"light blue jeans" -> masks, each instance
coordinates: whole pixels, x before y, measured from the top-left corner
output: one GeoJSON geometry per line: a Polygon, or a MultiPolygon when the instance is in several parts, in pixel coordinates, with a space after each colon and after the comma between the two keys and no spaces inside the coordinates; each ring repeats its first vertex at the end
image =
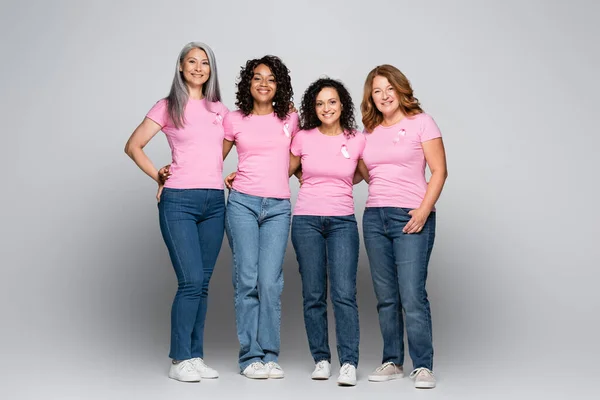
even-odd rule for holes
{"type": "Polygon", "coordinates": [[[240,345],[239,358],[239,365],[241,372],[251,363],[259,361],[265,363],[278,360],[280,344],[281,296],[283,288],[283,262],[288,240],[290,225],[291,207],[289,199],[264,198],[245,194],[232,190],[229,195],[226,211],[226,231],[233,256],[233,282],[237,332],[240,345]]]}

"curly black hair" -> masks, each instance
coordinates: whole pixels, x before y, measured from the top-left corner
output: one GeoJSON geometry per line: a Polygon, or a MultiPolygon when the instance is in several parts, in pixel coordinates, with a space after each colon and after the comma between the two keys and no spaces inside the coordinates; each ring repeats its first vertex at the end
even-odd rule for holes
{"type": "Polygon", "coordinates": [[[276,81],[276,91],[273,99],[273,103],[274,112],[280,120],[284,120],[290,112],[293,98],[293,90],[289,70],[279,57],[267,55],[259,59],[248,60],[245,66],[241,66],[240,76],[237,84],[236,105],[241,112],[246,116],[250,115],[253,109],[254,101],[250,91],[251,81],[254,75],[254,70],[258,65],[263,64],[269,68],[274,76],[276,81]]]}
{"type": "Polygon", "coordinates": [[[357,129],[354,113],[354,107],[352,99],[349,92],[340,81],[328,78],[320,78],[310,85],[303,94],[300,111],[300,129],[305,130],[314,129],[322,124],[317,115],[316,108],[316,98],[323,88],[332,88],[336,90],[342,104],[342,110],[340,118],[340,124],[346,136],[354,136],[357,129]]]}

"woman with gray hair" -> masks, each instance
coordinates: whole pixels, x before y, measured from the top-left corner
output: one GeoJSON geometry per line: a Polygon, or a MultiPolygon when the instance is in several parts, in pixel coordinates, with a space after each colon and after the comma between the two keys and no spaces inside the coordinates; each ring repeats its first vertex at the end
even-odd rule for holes
{"type": "Polygon", "coordinates": [[[169,95],[155,104],[132,134],[125,147],[125,151],[142,170],[158,183],[157,197],[160,226],[178,281],[178,289],[173,302],[171,315],[170,378],[187,382],[199,381],[203,378],[218,378],[218,373],[203,362],[203,341],[209,283],[222,243],[224,232],[224,189],[222,180],[224,131],[222,121],[229,110],[221,103],[215,56],[208,45],[193,41],[184,46],[177,59],[175,74],[169,95]],[[147,143],[161,130],[165,133],[172,153],[172,161],[168,181],[164,184],[158,171],[143,150],[147,143]]]}

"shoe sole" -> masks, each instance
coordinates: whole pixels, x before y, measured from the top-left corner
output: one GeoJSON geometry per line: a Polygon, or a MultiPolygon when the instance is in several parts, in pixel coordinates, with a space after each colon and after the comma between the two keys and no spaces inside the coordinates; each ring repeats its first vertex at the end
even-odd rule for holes
{"type": "Polygon", "coordinates": [[[326,376],[311,376],[311,379],[314,380],[327,380],[331,377],[330,376],[324,377],[326,376]]]}
{"type": "Polygon", "coordinates": [[[284,377],[284,375],[269,375],[268,378],[271,379],[283,379],[284,377]]]}
{"type": "Polygon", "coordinates": [[[356,384],[356,382],[345,381],[343,380],[338,380],[337,382],[338,386],[342,386],[347,387],[355,386],[356,384]]]}
{"type": "Polygon", "coordinates": [[[201,379],[216,379],[220,376],[218,375],[201,375],[201,379]]]}
{"type": "Polygon", "coordinates": [[[420,389],[432,389],[436,387],[436,384],[434,383],[424,383],[417,385],[415,382],[415,388],[420,389]]]}
{"type": "Polygon", "coordinates": [[[168,377],[171,379],[181,382],[188,383],[196,383],[201,381],[201,378],[189,380],[186,380],[180,379],[176,377],[169,375],[168,377]]]}
{"type": "Polygon", "coordinates": [[[256,375],[252,376],[241,374],[247,378],[252,379],[265,380],[269,378],[269,376],[267,375],[256,375]]]}
{"type": "Polygon", "coordinates": [[[374,382],[383,382],[391,380],[403,378],[404,376],[404,374],[395,374],[397,375],[381,376],[369,376],[368,379],[369,381],[374,382]]]}

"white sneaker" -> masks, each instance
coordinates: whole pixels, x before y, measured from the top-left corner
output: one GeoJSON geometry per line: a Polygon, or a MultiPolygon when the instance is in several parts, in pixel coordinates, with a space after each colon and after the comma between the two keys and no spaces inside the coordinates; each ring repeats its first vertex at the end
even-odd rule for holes
{"type": "Polygon", "coordinates": [[[401,378],[404,376],[403,367],[395,364],[392,362],[386,362],[379,367],[374,370],[368,377],[368,381],[378,382],[382,382],[399,378],[401,378]]]}
{"type": "Polygon", "coordinates": [[[312,380],[326,380],[330,378],[331,374],[331,366],[330,362],[326,360],[322,360],[315,364],[315,368],[311,376],[312,380]]]}
{"type": "Polygon", "coordinates": [[[246,367],[242,373],[245,377],[252,379],[267,379],[269,376],[269,371],[266,367],[262,362],[254,362],[246,367]]]}
{"type": "Polygon", "coordinates": [[[414,370],[410,375],[410,377],[415,379],[415,388],[426,389],[435,388],[436,384],[436,381],[432,371],[426,368],[421,367],[414,370]]]}
{"type": "Polygon", "coordinates": [[[198,382],[201,380],[201,376],[200,372],[196,369],[194,364],[191,359],[187,359],[175,364],[172,363],[168,374],[169,378],[184,382],[198,382]]]}
{"type": "Polygon", "coordinates": [[[280,365],[275,362],[271,361],[266,364],[265,365],[265,369],[269,370],[268,371],[268,377],[274,379],[279,379],[284,378],[284,372],[280,365]]]}
{"type": "Polygon", "coordinates": [[[205,364],[202,358],[194,358],[193,357],[192,362],[197,370],[200,374],[202,379],[214,379],[219,377],[219,376],[218,372],[214,369],[210,367],[205,364]]]}
{"type": "Polygon", "coordinates": [[[343,386],[355,386],[357,382],[356,377],[356,369],[352,364],[344,363],[341,368],[339,376],[337,381],[338,385],[343,386]]]}

